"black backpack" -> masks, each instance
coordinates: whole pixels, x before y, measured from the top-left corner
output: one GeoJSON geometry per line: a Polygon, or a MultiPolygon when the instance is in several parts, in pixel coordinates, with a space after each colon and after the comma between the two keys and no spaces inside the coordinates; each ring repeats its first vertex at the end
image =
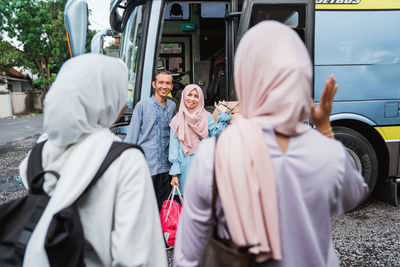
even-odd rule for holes
{"type": "MultiPolygon", "coordinates": [[[[22,266],[26,247],[29,240],[50,198],[43,190],[44,176],[45,173],[50,173],[59,178],[59,174],[53,171],[44,171],[42,167],[42,149],[46,140],[34,146],[29,157],[28,162],[27,174],[29,189],[28,195],[18,199],[13,200],[0,206],[0,267],[9,267],[22,266]]],[[[72,205],[61,210],[53,216],[52,220],[49,226],[45,241],[45,248],[49,261],[51,267],[58,266],[80,267],[85,266],[84,261],[83,247],[84,243],[83,231],[76,203],[91,187],[103,174],[112,162],[125,150],[131,148],[137,148],[143,152],[139,146],[129,144],[120,142],[114,142],[96,174],[90,183],[84,191],[72,205]]]]}

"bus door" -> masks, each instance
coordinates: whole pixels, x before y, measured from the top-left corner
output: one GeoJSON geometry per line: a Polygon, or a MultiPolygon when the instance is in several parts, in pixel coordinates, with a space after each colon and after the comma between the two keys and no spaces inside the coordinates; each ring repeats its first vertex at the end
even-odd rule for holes
{"type": "Polygon", "coordinates": [[[310,55],[313,59],[314,35],[314,19],[315,13],[314,8],[315,4],[315,0],[247,0],[243,6],[239,27],[239,40],[247,30],[263,20],[275,20],[287,25],[297,32],[306,45],[310,55]]]}
{"type": "MultiPolygon", "coordinates": [[[[172,95],[178,105],[179,104],[182,90],[187,84],[194,83],[201,87],[205,98],[205,108],[210,111],[214,110],[214,102],[221,100],[231,100],[233,95],[229,90],[229,82],[227,72],[229,73],[227,66],[231,63],[231,59],[228,55],[227,42],[230,33],[227,21],[225,18],[226,14],[231,11],[231,3],[226,1],[204,2],[199,1],[195,2],[176,2],[164,1],[163,4],[162,18],[160,22],[158,48],[157,58],[155,62],[154,70],[159,70],[163,69],[171,71],[174,78],[174,86],[172,95]]],[[[233,91],[233,85],[230,89],[233,91]]]]}

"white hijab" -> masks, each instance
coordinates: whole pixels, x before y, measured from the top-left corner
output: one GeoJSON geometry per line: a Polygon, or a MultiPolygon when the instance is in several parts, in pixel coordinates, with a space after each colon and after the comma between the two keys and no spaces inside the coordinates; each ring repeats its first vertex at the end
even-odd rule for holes
{"type": "MultiPolygon", "coordinates": [[[[24,259],[24,266],[49,266],[47,255],[44,248],[44,242],[48,227],[54,214],[73,203],[81,194],[94,176],[105,157],[113,141],[118,139],[108,129],[115,121],[126,103],[126,99],[128,84],[127,68],[123,62],[117,59],[105,56],[92,54],[86,54],[69,60],[63,65],[54,83],[46,96],[44,103],[44,130],[49,139],[42,151],[42,163],[44,170],[56,170],[60,175],[58,182],[50,175],[46,175],[44,187],[45,191],[52,196],[28,243],[24,259]]],[[[22,179],[26,186],[26,176],[27,158],[21,163],[20,172],[22,179]]]]}

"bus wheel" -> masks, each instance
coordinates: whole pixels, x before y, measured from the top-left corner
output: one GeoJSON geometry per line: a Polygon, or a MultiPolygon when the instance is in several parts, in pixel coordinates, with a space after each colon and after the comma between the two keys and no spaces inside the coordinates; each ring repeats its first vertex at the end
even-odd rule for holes
{"type": "Polygon", "coordinates": [[[374,149],[367,139],[356,131],[352,129],[346,127],[338,126],[334,126],[333,129],[335,137],[338,140],[344,145],[353,161],[354,165],[363,176],[365,181],[369,188],[369,192],[365,199],[371,194],[376,184],[378,176],[378,160],[374,149]]]}

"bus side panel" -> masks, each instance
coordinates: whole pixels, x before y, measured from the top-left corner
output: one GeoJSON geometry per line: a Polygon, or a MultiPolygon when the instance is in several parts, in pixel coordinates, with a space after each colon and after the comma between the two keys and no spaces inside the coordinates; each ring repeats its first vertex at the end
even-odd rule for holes
{"type": "Polygon", "coordinates": [[[333,108],[333,114],[357,114],[375,122],[375,130],[379,132],[386,144],[390,155],[390,176],[400,176],[400,160],[399,156],[400,142],[400,31],[399,23],[400,19],[400,10],[329,10],[329,11],[316,11],[315,24],[315,78],[314,97],[318,103],[325,82],[332,73],[336,76],[339,87],[333,108]]]}
{"type": "Polygon", "coordinates": [[[400,29],[399,25],[400,19],[400,10],[385,11],[375,10],[373,11],[317,11],[315,18],[315,65],[336,65],[389,64],[400,64],[400,29]]]}
{"type": "MultiPolygon", "coordinates": [[[[350,101],[344,101],[342,102],[335,102],[332,111],[332,115],[344,113],[351,114],[358,114],[374,122],[378,125],[377,121],[383,121],[388,122],[384,125],[389,126],[387,125],[399,126],[399,118],[384,118],[384,113],[385,101],[356,101],[358,102],[350,101]]],[[[384,124],[379,124],[382,125],[384,124]]]]}

